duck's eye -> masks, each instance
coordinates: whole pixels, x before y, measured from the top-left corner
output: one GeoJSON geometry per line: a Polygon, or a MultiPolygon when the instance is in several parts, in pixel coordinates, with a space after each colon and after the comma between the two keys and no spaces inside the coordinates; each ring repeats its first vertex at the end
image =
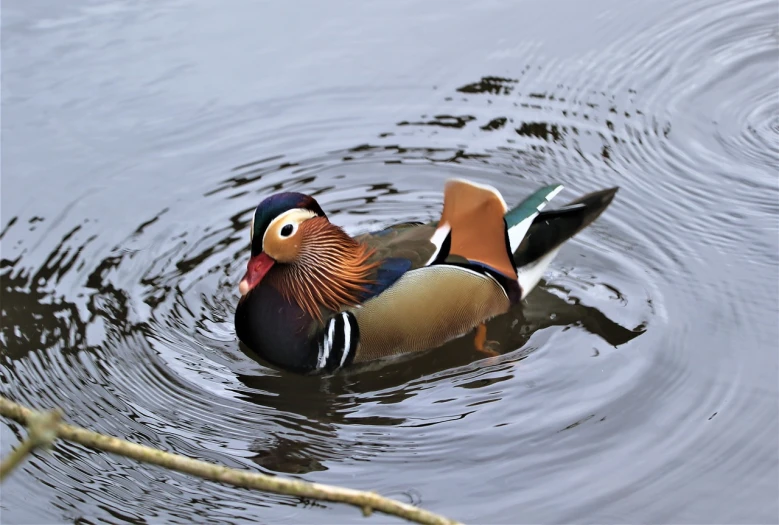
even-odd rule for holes
{"type": "Polygon", "coordinates": [[[293,229],[294,229],[292,224],[287,224],[282,227],[280,234],[283,237],[288,237],[293,233],[293,229]]]}

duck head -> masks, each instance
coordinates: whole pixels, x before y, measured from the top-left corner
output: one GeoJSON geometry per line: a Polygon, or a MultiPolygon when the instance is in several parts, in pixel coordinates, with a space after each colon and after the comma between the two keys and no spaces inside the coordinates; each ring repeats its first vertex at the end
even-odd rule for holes
{"type": "Polygon", "coordinates": [[[301,229],[301,225],[309,219],[320,217],[329,223],[325,214],[314,198],[304,194],[288,192],[271,196],[262,201],[255,210],[250,225],[251,257],[248,264],[246,273],[239,284],[239,293],[244,296],[258,285],[276,263],[288,264],[293,263],[300,257],[301,247],[306,236],[306,229],[301,229]]]}
{"type": "Polygon", "coordinates": [[[239,291],[243,299],[264,280],[270,281],[289,301],[296,302],[313,317],[321,318],[320,311],[322,307],[337,311],[343,304],[356,304],[358,295],[369,282],[367,276],[376,265],[369,261],[372,250],[354,240],[339,227],[331,223],[317,201],[311,196],[299,193],[285,192],[268,197],[256,207],[250,226],[251,255],[246,272],[239,284],[239,291]]]}

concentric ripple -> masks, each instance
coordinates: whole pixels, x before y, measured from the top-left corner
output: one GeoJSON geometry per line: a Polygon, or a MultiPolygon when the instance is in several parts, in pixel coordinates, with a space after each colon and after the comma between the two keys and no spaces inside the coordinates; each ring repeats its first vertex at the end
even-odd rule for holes
{"type": "MultiPolygon", "coordinates": [[[[34,407],[61,406],[70,422],[132,441],[239,468],[377,491],[467,522],[769,522],[777,518],[777,357],[777,171],[779,148],[776,7],[771,1],[664,2],[650,8],[605,1],[586,34],[590,47],[555,53],[555,44],[579,33],[549,24],[538,6],[505,2],[453,5],[443,14],[429,4],[383,6],[382,16],[351,6],[334,7],[342,16],[313,12],[276,36],[279,46],[247,46],[244,35],[272,33],[275,10],[238,18],[215,4],[160,2],[144,10],[119,4],[75,13],[61,6],[47,15],[10,13],[15,41],[37,44],[3,48],[11,73],[4,89],[4,153],[0,378],[4,395],[34,407]],[[598,221],[566,245],[527,304],[490,323],[487,333],[500,344],[501,356],[484,359],[467,339],[410,359],[328,377],[301,377],[269,368],[234,338],[233,314],[249,250],[248,221],[259,200],[279,190],[314,194],[330,217],[353,235],[402,220],[434,220],[440,212],[442,184],[453,176],[495,185],[511,204],[544,183],[562,182],[561,203],[598,188],[620,186],[616,201],[598,221]],[[489,36],[467,39],[482,22],[489,36]],[[411,43],[396,40],[403,27],[411,43]]],[[[3,518],[22,522],[283,523],[363,521],[353,509],[240,490],[59,442],[51,454],[32,457],[3,487],[3,518]],[[40,507],[25,505],[28,494],[40,494],[40,507]]],[[[6,421],[0,428],[4,455],[25,432],[6,421]]],[[[585,4],[571,3],[569,15],[583,20],[585,4]]]]}

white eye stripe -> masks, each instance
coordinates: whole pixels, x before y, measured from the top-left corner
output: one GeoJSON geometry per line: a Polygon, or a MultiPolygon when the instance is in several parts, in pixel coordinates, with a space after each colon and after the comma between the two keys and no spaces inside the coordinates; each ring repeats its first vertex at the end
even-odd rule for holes
{"type": "Polygon", "coordinates": [[[280,214],[272,220],[266,229],[263,235],[263,249],[264,251],[265,242],[269,232],[274,231],[276,236],[281,239],[285,239],[289,237],[281,237],[281,228],[275,228],[280,223],[288,223],[293,225],[293,235],[297,230],[298,225],[311,217],[316,217],[316,213],[307,209],[297,208],[296,209],[292,209],[280,214]]]}

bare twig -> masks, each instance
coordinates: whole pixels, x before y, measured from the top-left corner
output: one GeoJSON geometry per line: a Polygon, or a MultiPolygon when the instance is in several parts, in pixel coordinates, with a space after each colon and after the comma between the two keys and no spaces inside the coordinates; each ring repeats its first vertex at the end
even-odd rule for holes
{"type": "Polygon", "coordinates": [[[29,433],[26,439],[4,459],[0,463],[0,482],[9,474],[36,448],[48,448],[57,436],[56,430],[61,418],[61,413],[57,410],[43,413],[31,413],[28,419],[29,433]]]}
{"type": "MultiPolygon", "coordinates": [[[[237,470],[140,445],[94,432],[75,426],[59,423],[56,427],[56,435],[60,438],[93,448],[197,476],[206,479],[252,489],[257,489],[273,493],[327,501],[346,503],[360,508],[366,516],[376,511],[395,516],[420,524],[439,525],[459,525],[458,523],[420,508],[383,497],[373,492],[366,492],[329,485],[280,478],[259,473],[237,470]]],[[[0,395],[0,414],[25,425],[31,426],[39,414],[0,395]]]]}

